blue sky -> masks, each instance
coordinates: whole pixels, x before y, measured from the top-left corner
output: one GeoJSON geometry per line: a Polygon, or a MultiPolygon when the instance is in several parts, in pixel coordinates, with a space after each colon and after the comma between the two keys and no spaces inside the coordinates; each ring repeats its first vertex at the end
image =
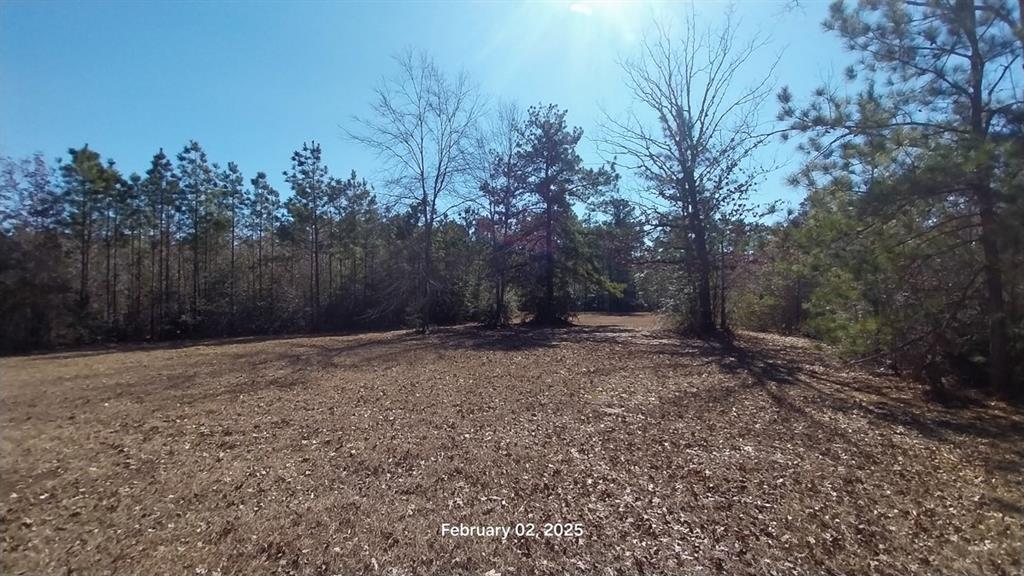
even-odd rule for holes
{"type": "MultiPolygon", "coordinates": [[[[379,167],[372,154],[344,138],[341,126],[350,124],[352,115],[366,115],[374,85],[394,68],[391,57],[405,48],[426,49],[446,71],[466,70],[491,100],[513,100],[524,106],[549,101],[569,109],[569,121],[593,137],[604,109],[613,112],[628,108],[631,99],[621,84],[617,59],[635,53],[637,40],[655,19],[672,26],[693,5],[700,23],[717,24],[729,5],[725,2],[669,3],[637,2],[396,2],[386,3],[296,2],[232,3],[136,2],[3,2],[0,6],[0,154],[19,157],[39,150],[52,159],[83,143],[116,160],[123,172],[144,171],[158,147],[175,155],[190,138],[201,142],[214,162],[237,161],[247,178],[262,169],[282,191],[291,152],[309,139],[321,142],[332,173],[345,176],[352,169],[374,181],[379,167]]],[[[777,77],[798,95],[807,94],[826,78],[836,78],[847,60],[837,39],[820,30],[828,4],[804,0],[796,10],[781,1],[736,1],[742,37],[760,31],[772,37],[771,47],[758,54],[749,70],[762,73],[782,51],[777,77]]],[[[771,155],[790,164],[770,176],[755,198],[798,202],[803,194],[781,183],[799,160],[790,147],[774,143],[771,155]]],[[[587,141],[580,150],[589,164],[601,162],[594,145],[587,141]]]]}

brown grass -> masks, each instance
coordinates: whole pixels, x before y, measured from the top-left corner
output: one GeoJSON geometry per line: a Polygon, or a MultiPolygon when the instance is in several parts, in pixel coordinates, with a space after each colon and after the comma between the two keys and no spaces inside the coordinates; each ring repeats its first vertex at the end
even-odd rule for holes
{"type": "Polygon", "coordinates": [[[652,574],[1021,573],[1024,533],[1024,415],[999,404],[956,410],[924,402],[912,384],[852,370],[803,339],[742,333],[734,347],[683,339],[652,329],[652,318],[583,316],[575,329],[552,330],[452,328],[425,336],[402,332],[333,337],[223,341],[0,359],[0,455],[2,459],[0,572],[36,574],[652,574]],[[582,538],[455,539],[439,535],[442,522],[483,525],[580,521],[586,531],[582,538]]]}

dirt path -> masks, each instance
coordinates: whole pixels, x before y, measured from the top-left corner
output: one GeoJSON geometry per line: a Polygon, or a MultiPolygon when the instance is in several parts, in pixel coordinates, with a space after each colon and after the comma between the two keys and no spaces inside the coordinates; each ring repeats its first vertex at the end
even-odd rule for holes
{"type": "Polygon", "coordinates": [[[656,318],[584,316],[575,329],[555,330],[452,328],[424,337],[405,331],[330,337],[224,341],[0,359],[0,526],[0,573],[171,574],[555,574],[744,573],[1019,574],[1024,536],[1024,416],[997,405],[959,411],[925,403],[909,383],[852,370],[803,339],[743,333],[734,348],[681,339],[657,329],[656,318]],[[583,536],[457,537],[442,535],[442,525],[506,526],[580,523],[583,536]]]}

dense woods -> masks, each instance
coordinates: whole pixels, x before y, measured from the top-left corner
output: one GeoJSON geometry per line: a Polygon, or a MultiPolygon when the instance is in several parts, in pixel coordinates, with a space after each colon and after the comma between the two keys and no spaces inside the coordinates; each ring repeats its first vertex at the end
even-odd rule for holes
{"type": "Polygon", "coordinates": [[[853,361],[875,363],[926,382],[939,391],[955,382],[1020,393],[1024,374],[1024,99],[1020,82],[1024,50],[1019,8],[1003,0],[916,2],[864,0],[853,6],[835,3],[824,26],[859,59],[840,86],[825,86],[807,95],[776,87],[773,70],[750,70],[746,62],[764,43],[739,39],[731,29],[703,30],[693,18],[678,29],[658,28],[621,67],[636,108],[608,113],[608,120],[588,134],[606,155],[604,164],[586,165],[578,150],[585,132],[556,104],[490,104],[465,75],[449,76],[424,54],[405,53],[377,90],[369,116],[346,123],[347,136],[379,153],[388,177],[372,183],[354,172],[331,173],[327,143],[299,143],[283,176],[288,190],[276,190],[264,172],[246,174],[233,162],[216,162],[194,141],[155,151],[150,165],[131,172],[84,143],[54,162],[42,155],[3,159],[0,195],[0,351],[14,352],[106,341],[140,341],[408,326],[427,331],[433,325],[472,321],[499,327],[521,318],[544,324],[562,324],[580,310],[665,310],[692,332],[708,335],[746,329],[808,335],[839,347],[853,361]],[[791,180],[808,194],[800,206],[784,213],[748,200],[772,167],[756,164],[756,151],[783,137],[799,143],[804,163],[791,180]]]}

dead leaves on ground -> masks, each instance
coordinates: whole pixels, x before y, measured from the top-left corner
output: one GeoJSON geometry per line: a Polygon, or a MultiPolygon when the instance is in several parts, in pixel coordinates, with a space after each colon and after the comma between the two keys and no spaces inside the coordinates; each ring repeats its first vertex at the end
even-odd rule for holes
{"type": "Polygon", "coordinates": [[[486,331],[464,326],[425,336],[395,333],[163,348],[100,355],[16,358],[0,361],[4,376],[0,436],[4,470],[0,481],[3,572],[233,574],[637,574],[1020,573],[1024,497],[1021,413],[996,405],[956,412],[923,402],[914,385],[852,370],[804,340],[746,333],[733,346],[679,339],[636,318],[587,316],[575,329],[486,331]],[[580,521],[586,529],[582,537],[455,539],[439,535],[442,522],[493,526],[580,521]]]}

